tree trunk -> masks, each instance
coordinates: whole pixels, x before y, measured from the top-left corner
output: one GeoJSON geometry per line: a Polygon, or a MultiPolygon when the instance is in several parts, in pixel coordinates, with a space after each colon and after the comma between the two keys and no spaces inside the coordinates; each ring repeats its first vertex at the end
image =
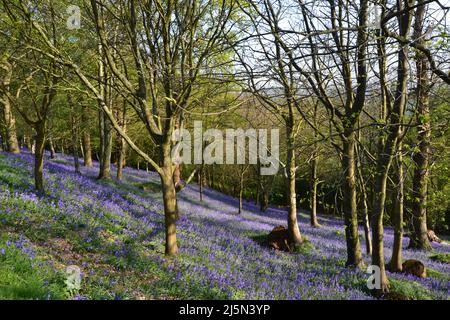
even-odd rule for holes
{"type": "Polygon", "coordinates": [[[200,201],[203,201],[203,184],[204,166],[202,162],[199,172],[198,170],[198,177],[199,193],[199,197],[200,201]]]}
{"type": "MultiPolygon", "coordinates": [[[[12,112],[11,101],[6,93],[0,97],[0,102],[2,106],[4,125],[7,150],[12,153],[19,154],[20,150],[16,130],[16,124],[15,118],[12,112]]],[[[11,64],[6,61],[1,67],[6,71],[3,79],[2,80],[2,86],[6,89],[4,90],[9,90],[10,84],[13,74],[13,68],[11,64]]]]}
{"type": "MultiPolygon", "coordinates": [[[[124,137],[119,137],[119,155],[117,163],[117,178],[118,180],[122,180],[123,176],[123,169],[125,162],[126,153],[126,149],[127,145],[125,139],[122,138],[124,137]]],[[[127,128],[126,119],[126,102],[124,102],[121,117],[121,123],[123,131],[126,132],[127,128]]],[[[147,167],[148,169],[148,165],[147,163],[147,167]]]]}
{"type": "Polygon", "coordinates": [[[310,179],[310,223],[312,227],[320,227],[320,226],[317,219],[317,188],[318,184],[317,171],[317,156],[315,151],[313,154],[313,158],[310,165],[311,166],[310,179]]]}
{"type": "Polygon", "coordinates": [[[68,96],[68,101],[71,107],[71,116],[70,114],[71,122],[71,132],[72,138],[71,136],[72,142],[73,156],[75,173],[81,174],[80,167],[79,159],[78,146],[78,131],[76,125],[75,113],[74,109],[75,109],[71,98],[72,97],[68,96]]]}
{"type": "Polygon", "coordinates": [[[111,179],[111,165],[112,143],[112,129],[111,124],[108,118],[104,114],[101,120],[103,123],[103,128],[102,147],[102,151],[104,151],[100,154],[101,160],[101,164],[98,179],[111,179]]]}
{"type": "MultiPolygon", "coordinates": [[[[381,287],[375,290],[379,293],[384,293],[389,291],[389,283],[385,271],[384,253],[383,230],[383,220],[386,196],[387,179],[391,165],[396,153],[399,149],[402,130],[402,123],[406,105],[408,92],[407,87],[409,66],[408,57],[408,46],[403,46],[398,52],[397,75],[397,81],[392,109],[389,115],[388,123],[388,137],[384,130],[380,130],[379,136],[376,173],[374,187],[374,201],[372,219],[373,243],[372,264],[378,266],[381,272],[381,287]]],[[[410,26],[410,13],[407,9],[406,12],[400,15],[398,18],[401,36],[407,37],[410,26]]],[[[398,10],[403,9],[403,2],[398,2],[399,6],[398,10]]]]}
{"type": "Polygon", "coordinates": [[[294,139],[293,124],[288,122],[286,127],[287,133],[287,168],[286,166],[287,174],[287,184],[288,206],[288,231],[291,242],[295,244],[298,244],[302,242],[302,237],[298,225],[297,218],[296,195],[296,173],[295,152],[294,139]]]}
{"type": "Polygon", "coordinates": [[[362,255],[359,238],[358,229],[357,202],[356,177],[355,172],[356,167],[355,160],[355,134],[352,127],[346,130],[345,139],[343,145],[343,169],[345,173],[344,190],[344,198],[343,203],[347,252],[347,257],[346,266],[350,266],[359,267],[362,263],[362,255]]]}
{"type": "Polygon", "coordinates": [[[240,214],[242,213],[243,205],[243,196],[244,184],[244,180],[245,170],[247,169],[241,169],[240,175],[239,190],[239,204],[238,213],[240,214]]]}
{"type": "Polygon", "coordinates": [[[368,205],[367,194],[368,193],[364,192],[363,199],[363,224],[365,236],[366,250],[366,254],[371,255],[372,253],[372,241],[370,231],[370,227],[369,212],[368,205]]]}
{"type": "MultiPolygon", "coordinates": [[[[363,152],[362,154],[357,146],[356,151],[358,155],[357,169],[358,179],[360,187],[360,191],[361,197],[360,199],[362,207],[362,212],[363,224],[365,239],[366,253],[371,256],[372,253],[372,244],[369,215],[368,198],[368,194],[366,189],[366,185],[361,167],[362,167],[362,158],[363,152]]],[[[360,131],[358,131],[358,138],[360,141],[360,131]]]]}
{"type": "Polygon", "coordinates": [[[7,151],[11,153],[18,154],[20,153],[20,150],[18,141],[16,131],[15,119],[11,109],[11,105],[8,97],[5,96],[0,100],[3,105],[3,116],[5,131],[5,135],[7,151]]]}
{"type": "Polygon", "coordinates": [[[388,174],[389,160],[389,155],[381,155],[381,159],[377,166],[377,172],[374,189],[375,195],[372,218],[373,247],[372,258],[372,264],[378,266],[380,269],[380,281],[381,287],[376,289],[377,292],[383,293],[389,291],[389,283],[385,271],[384,250],[383,231],[384,233],[383,218],[386,195],[386,186],[388,174]]]}
{"type": "Polygon", "coordinates": [[[123,178],[123,169],[125,160],[126,150],[126,143],[124,139],[122,138],[120,138],[120,145],[119,156],[117,164],[117,178],[118,180],[122,180],[123,178]]]}
{"type": "Polygon", "coordinates": [[[176,231],[176,223],[178,216],[176,189],[174,181],[174,174],[173,165],[171,157],[171,146],[169,138],[167,136],[163,138],[161,149],[162,167],[163,174],[161,176],[163,196],[165,219],[165,234],[166,238],[165,255],[172,256],[177,254],[178,250],[176,231]]]}
{"type": "Polygon", "coordinates": [[[262,198],[260,202],[260,210],[261,212],[265,212],[268,208],[269,204],[269,195],[268,191],[264,189],[262,192],[262,198]]]}
{"type": "Polygon", "coordinates": [[[39,194],[44,194],[43,168],[44,164],[45,140],[45,124],[38,124],[35,128],[36,132],[35,147],[35,159],[34,168],[35,188],[39,194]]]}
{"type": "Polygon", "coordinates": [[[84,166],[87,167],[92,167],[93,163],[92,162],[92,151],[91,142],[90,131],[88,126],[86,126],[87,122],[88,121],[86,111],[87,113],[87,108],[83,107],[82,119],[84,126],[85,126],[83,131],[82,138],[83,150],[84,150],[83,154],[84,166]]]}
{"type": "Polygon", "coordinates": [[[103,171],[103,156],[105,147],[104,144],[104,134],[105,136],[104,127],[104,116],[105,118],[103,111],[99,111],[98,115],[99,135],[99,150],[97,156],[99,164],[99,173],[103,171]]]}
{"type": "Polygon", "coordinates": [[[402,251],[403,229],[403,213],[404,191],[404,183],[403,160],[401,141],[399,144],[399,153],[397,159],[397,191],[398,189],[397,196],[395,202],[395,208],[393,220],[394,234],[394,239],[391,259],[389,265],[389,270],[393,272],[402,272],[402,251]]]}
{"type": "MultiPolygon", "coordinates": [[[[419,151],[414,154],[413,159],[415,166],[413,182],[413,205],[412,209],[413,227],[410,243],[410,247],[426,250],[431,250],[431,246],[427,234],[427,199],[429,170],[430,144],[431,129],[429,117],[429,95],[430,83],[428,75],[428,59],[422,54],[417,52],[416,66],[418,83],[417,86],[417,108],[416,117],[418,124],[418,143],[419,151]]],[[[425,42],[423,31],[424,18],[426,6],[422,4],[416,9],[414,28],[414,37],[417,42],[421,44],[425,42]]]]}
{"type": "Polygon", "coordinates": [[[56,156],[54,155],[56,154],[54,146],[53,140],[50,136],[48,139],[48,141],[50,152],[50,159],[55,159],[56,156]]]}

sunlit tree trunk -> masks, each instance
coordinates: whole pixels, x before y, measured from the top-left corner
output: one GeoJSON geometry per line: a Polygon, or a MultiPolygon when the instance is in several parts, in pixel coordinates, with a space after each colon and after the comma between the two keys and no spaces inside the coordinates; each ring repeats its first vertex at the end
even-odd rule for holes
{"type": "MultiPolygon", "coordinates": [[[[370,226],[369,211],[368,203],[369,199],[368,198],[368,194],[366,184],[363,173],[362,168],[363,153],[361,151],[358,147],[356,149],[358,161],[357,162],[357,175],[359,184],[360,202],[360,206],[362,213],[363,226],[364,230],[366,251],[367,254],[370,255],[372,254],[372,243],[370,226]]],[[[362,133],[358,130],[358,140],[361,141],[360,135],[362,133]]]]}
{"type": "MultiPolygon", "coordinates": [[[[8,96],[6,92],[0,96],[0,101],[4,126],[5,137],[6,141],[7,151],[15,154],[19,154],[20,150],[16,130],[16,122],[12,110],[10,98],[8,96]]],[[[5,74],[2,80],[2,86],[6,91],[9,90],[10,84],[13,74],[13,69],[11,63],[5,62],[0,66],[5,70],[5,74]]]]}
{"type": "Polygon", "coordinates": [[[302,237],[299,228],[297,220],[297,210],[296,187],[296,174],[295,151],[295,144],[294,146],[295,139],[293,119],[291,118],[286,121],[287,147],[287,164],[286,168],[287,178],[287,185],[288,207],[288,230],[290,239],[293,243],[298,244],[302,242],[302,237]]]}
{"type": "MultiPolygon", "coordinates": [[[[120,180],[123,178],[123,169],[125,161],[127,144],[124,138],[119,136],[119,155],[117,163],[117,179],[120,180]]],[[[121,114],[122,112],[121,119],[121,124],[124,132],[126,132],[127,128],[126,119],[126,103],[124,102],[123,108],[121,114]]],[[[148,165],[147,163],[147,167],[148,169],[148,165]]]]}
{"type": "Polygon", "coordinates": [[[70,95],[68,97],[68,102],[70,106],[71,110],[70,118],[71,126],[71,131],[72,149],[74,165],[75,173],[81,173],[80,168],[79,158],[78,145],[78,132],[75,114],[75,107],[70,95]]]}
{"type": "Polygon", "coordinates": [[[92,159],[92,149],[91,142],[90,129],[87,124],[88,122],[87,107],[83,105],[82,116],[82,121],[84,126],[82,135],[83,155],[84,164],[82,164],[86,167],[92,167],[93,164],[92,159]]]}
{"type": "MultiPolygon", "coordinates": [[[[429,115],[429,98],[430,82],[428,74],[429,67],[427,58],[422,54],[418,52],[416,60],[417,84],[417,108],[416,117],[418,125],[418,134],[417,138],[419,151],[414,153],[413,160],[415,165],[413,181],[413,206],[412,208],[413,230],[410,241],[410,247],[426,250],[431,250],[431,246],[427,234],[427,201],[429,170],[430,146],[431,129],[429,115]]],[[[414,39],[420,44],[425,43],[423,28],[424,30],[424,18],[426,5],[422,4],[417,8],[415,15],[414,32],[414,39]]],[[[423,4],[423,0],[418,1],[423,4]]]]}
{"type": "MultiPolygon", "coordinates": [[[[103,111],[100,111],[99,116],[100,138],[100,165],[98,179],[111,179],[111,164],[112,142],[112,130],[110,120],[106,116],[103,111]]],[[[105,67],[105,63],[104,58],[99,62],[99,72],[100,91],[102,96],[109,105],[111,102],[110,91],[111,89],[108,83],[105,67]]],[[[101,45],[99,45],[99,51],[102,56],[103,53],[103,49],[101,45]]]]}
{"type": "Polygon", "coordinates": [[[55,159],[55,155],[56,153],[53,141],[53,138],[49,137],[48,140],[48,144],[50,151],[50,159],[55,159]]]}
{"type": "Polygon", "coordinates": [[[176,231],[176,222],[178,217],[178,213],[176,193],[176,189],[173,177],[174,172],[173,168],[174,168],[171,158],[171,151],[169,139],[164,139],[162,146],[162,163],[163,173],[161,177],[163,196],[165,220],[165,233],[166,239],[165,254],[171,256],[177,254],[178,250],[176,231]]]}
{"type": "Polygon", "coordinates": [[[397,181],[397,195],[395,201],[395,206],[393,218],[394,235],[394,239],[391,259],[389,265],[390,271],[395,272],[402,272],[402,251],[403,229],[403,219],[404,187],[403,157],[402,150],[402,144],[403,143],[399,142],[398,154],[397,159],[397,175],[396,173],[397,181]]]}
{"type": "Polygon", "coordinates": [[[345,173],[344,190],[344,198],[343,203],[346,239],[347,247],[347,258],[346,265],[358,267],[362,264],[362,255],[359,238],[358,229],[357,199],[356,180],[355,169],[356,171],[355,158],[355,134],[353,130],[349,128],[346,133],[343,145],[343,169],[345,173]]]}
{"type": "Polygon", "coordinates": [[[111,165],[112,143],[112,129],[109,120],[103,117],[104,122],[103,129],[104,127],[103,138],[103,154],[101,154],[101,169],[99,173],[99,179],[111,179],[111,165]]]}
{"type": "Polygon", "coordinates": [[[317,219],[317,188],[318,184],[317,169],[317,155],[315,151],[313,154],[313,159],[311,160],[310,167],[311,172],[310,175],[310,222],[311,226],[316,227],[320,227],[320,226],[317,219]]]}

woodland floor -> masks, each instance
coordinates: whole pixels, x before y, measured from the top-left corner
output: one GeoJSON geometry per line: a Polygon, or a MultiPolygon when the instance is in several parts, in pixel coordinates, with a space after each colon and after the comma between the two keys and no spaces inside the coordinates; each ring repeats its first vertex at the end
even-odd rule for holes
{"type": "MultiPolygon", "coordinates": [[[[342,220],[333,217],[319,216],[320,229],[310,228],[307,213],[299,213],[299,227],[311,242],[300,253],[292,254],[276,252],[261,245],[261,240],[275,226],[285,224],[286,214],[282,209],[271,208],[262,214],[253,203],[245,202],[243,214],[237,215],[237,199],[206,188],[204,192],[204,201],[200,203],[197,185],[191,184],[179,194],[180,219],[178,223],[179,257],[167,260],[164,255],[164,243],[162,202],[158,177],[153,173],[126,168],[123,181],[96,181],[97,163],[90,169],[82,168],[82,175],[74,175],[71,158],[58,154],[57,160],[47,160],[45,166],[46,195],[39,197],[33,191],[32,156],[26,152],[16,157],[0,152],[0,299],[343,299],[373,299],[366,288],[367,274],[360,270],[350,270],[344,267],[346,252],[342,220]],[[65,267],[76,264],[82,271],[81,290],[67,291],[65,283],[65,267]]],[[[432,253],[404,249],[404,259],[414,258],[423,261],[428,269],[428,278],[421,279],[401,274],[389,274],[392,291],[410,299],[450,299],[450,244],[434,244],[432,253]]],[[[393,237],[391,228],[385,228],[386,261],[390,257],[393,237]]],[[[370,257],[364,256],[365,261],[370,263],[370,257]]],[[[405,237],[404,248],[410,240],[405,237]]],[[[361,237],[363,249],[365,240],[361,237]]]]}

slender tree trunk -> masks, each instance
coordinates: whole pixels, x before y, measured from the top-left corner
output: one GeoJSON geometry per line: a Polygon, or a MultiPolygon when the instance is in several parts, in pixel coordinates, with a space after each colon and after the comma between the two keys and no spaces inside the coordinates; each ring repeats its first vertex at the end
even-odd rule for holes
{"type": "Polygon", "coordinates": [[[382,293],[389,291],[389,282],[385,271],[384,248],[383,234],[384,230],[383,223],[383,218],[386,195],[386,188],[388,173],[388,168],[390,165],[389,155],[382,155],[377,167],[377,173],[375,181],[374,190],[376,195],[373,206],[372,223],[373,242],[372,263],[380,268],[380,279],[381,287],[375,291],[382,293]]]}
{"type": "Polygon", "coordinates": [[[200,201],[203,201],[203,182],[204,168],[204,164],[202,163],[199,171],[198,172],[198,179],[199,191],[199,195],[200,201]]]}
{"type": "Polygon", "coordinates": [[[265,212],[267,209],[269,205],[269,194],[267,190],[265,189],[263,189],[262,192],[262,198],[260,204],[260,210],[261,212],[265,212]]]}
{"type": "Polygon", "coordinates": [[[100,170],[98,178],[101,179],[111,179],[111,165],[112,143],[112,128],[110,123],[106,116],[103,116],[103,153],[99,156],[101,156],[101,163],[100,170]]]}
{"type": "Polygon", "coordinates": [[[78,142],[79,143],[79,147],[81,152],[81,156],[84,160],[84,155],[85,155],[83,143],[82,139],[80,138],[78,142]]]}
{"type": "Polygon", "coordinates": [[[243,205],[243,199],[244,183],[244,179],[245,173],[247,169],[246,167],[242,166],[240,174],[239,189],[239,206],[238,213],[240,214],[242,213],[243,205]]]}
{"type": "Polygon", "coordinates": [[[257,179],[257,184],[255,201],[255,205],[258,205],[260,202],[260,197],[262,186],[262,181],[260,165],[259,154],[257,157],[256,171],[257,179]]]}
{"type": "Polygon", "coordinates": [[[99,163],[99,173],[103,171],[103,156],[105,147],[104,142],[105,138],[104,121],[104,113],[100,110],[98,115],[99,125],[99,151],[97,155],[97,156],[99,163]]]}
{"type": "Polygon", "coordinates": [[[292,243],[297,244],[301,243],[303,239],[302,238],[298,225],[297,219],[296,192],[296,174],[295,151],[295,147],[294,142],[295,136],[293,130],[293,125],[292,121],[288,121],[286,126],[287,134],[287,168],[286,166],[287,174],[287,184],[288,206],[288,230],[290,239],[292,243]]]}
{"type": "Polygon", "coordinates": [[[403,163],[402,146],[400,141],[399,146],[399,153],[397,157],[397,196],[395,202],[395,208],[393,220],[394,230],[394,239],[391,259],[389,265],[390,271],[395,272],[402,272],[402,251],[403,229],[403,213],[404,191],[404,182],[403,163]]]}
{"type": "Polygon", "coordinates": [[[317,219],[317,188],[318,184],[317,171],[317,155],[315,151],[314,151],[313,155],[313,159],[311,160],[310,167],[311,165],[310,171],[311,169],[310,176],[310,222],[311,226],[316,227],[320,227],[320,226],[317,219]]]}
{"type": "Polygon", "coordinates": [[[43,171],[44,163],[45,141],[45,124],[41,123],[35,126],[36,133],[35,146],[35,157],[34,168],[35,188],[39,194],[44,194],[44,188],[43,171]]]}
{"type": "Polygon", "coordinates": [[[122,180],[123,178],[123,173],[124,161],[126,153],[126,146],[125,148],[126,142],[124,141],[125,140],[121,138],[120,141],[120,145],[119,156],[117,166],[117,178],[118,180],[122,180]]]}
{"type": "Polygon", "coordinates": [[[366,254],[371,255],[372,253],[372,241],[370,231],[370,227],[369,210],[368,205],[367,192],[363,192],[363,224],[365,236],[366,250],[366,254]]]}
{"type": "MultiPolygon", "coordinates": [[[[14,116],[12,112],[11,101],[6,93],[0,97],[0,103],[2,106],[4,124],[6,143],[7,149],[9,153],[19,154],[20,150],[16,130],[16,121],[14,116]]],[[[2,80],[2,86],[6,89],[4,90],[9,90],[10,84],[13,74],[13,68],[11,64],[6,62],[0,66],[6,71],[4,76],[2,80]]]]}
{"type": "MultiPolygon", "coordinates": [[[[389,292],[389,282],[385,270],[384,253],[383,230],[383,220],[385,205],[387,181],[390,167],[398,149],[402,131],[402,123],[408,94],[407,87],[409,66],[408,57],[408,46],[403,46],[398,52],[397,75],[397,81],[392,109],[389,116],[387,129],[389,134],[385,137],[386,133],[381,130],[379,136],[377,163],[377,167],[374,186],[374,201],[372,217],[373,245],[372,264],[380,267],[381,287],[377,288],[376,292],[381,293],[389,292]]],[[[411,19],[411,13],[407,10],[402,14],[398,18],[400,29],[400,35],[404,37],[408,37],[411,19]]],[[[404,3],[399,1],[399,10],[403,9],[404,3]]]]}
{"type": "Polygon", "coordinates": [[[170,141],[166,136],[161,147],[162,156],[163,172],[161,176],[165,218],[165,233],[166,239],[165,254],[169,256],[177,255],[178,249],[176,231],[176,223],[178,216],[178,209],[177,204],[176,189],[173,177],[174,177],[174,173],[171,155],[171,148],[170,141]]]}
{"type": "MultiPolygon", "coordinates": [[[[123,176],[123,169],[125,161],[126,151],[126,147],[127,145],[125,140],[121,137],[119,137],[119,157],[117,163],[117,178],[118,180],[122,180],[123,176]]],[[[122,126],[123,131],[126,132],[127,128],[126,121],[126,104],[124,101],[121,118],[122,126]]],[[[147,167],[148,169],[148,165],[147,163],[147,167]]]]}
{"type": "Polygon", "coordinates": [[[71,123],[72,147],[75,173],[81,174],[80,167],[79,159],[78,146],[78,131],[76,126],[75,111],[74,104],[69,94],[68,99],[68,101],[70,105],[71,109],[71,113],[70,117],[71,123]]]}
{"type": "Polygon", "coordinates": [[[82,138],[83,150],[84,150],[83,154],[84,166],[87,167],[92,167],[93,164],[92,159],[92,154],[91,139],[89,127],[86,125],[88,121],[87,112],[87,107],[83,107],[82,119],[84,126],[85,126],[83,131],[82,138]]]}
{"type": "Polygon", "coordinates": [[[358,229],[357,202],[356,177],[355,172],[356,167],[355,160],[355,134],[352,128],[346,130],[345,140],[343,144],[343,169],[345,173],[344,190],[344,202],[343,200],[344,213],[345,229],[347,249],[347,258],[346,265],[349,266],[359,267],[362,263],[362,255],[359,238],[358,229]]]}
{"type": "MultiPolygon", "coordinates": [[[[99,117],[100,125],[100,168],[99,172],[98,179],[111,179],[111,163],[112,141],[112,130],[110,121],[103,111],[100,111],[99,117]]],[[[100,92],[102,96],[112,110],[112,106],[111,85],[112,80],[107,78],[106,69],[106,62],[102,59],[99,63],[99,72],[100,92]]],[[[103,48],[100,43],[98,49],[101,57],[103,53],[103,48]]]]}
{"type": "Polygon", "coordinates": [[[54,155],[56,154],[54,146],[53,140],[50,136],[48,139],[48,141],[50,152],[50,159],[55,159],[56,156],[54,155]]]}
{"type": "Polygon", "coordinates": [[[12,113],[11,106],[9,102],[3,104],[3,110],[4,114],[6,139],[7,148],[8,152],[16,154],[20,154],[20,150],[17,138],[16,130],[15,121],[14,115],[12,113]]]}
{"type": "MultiPolygon", "coordinates": [[[[429,95],[430,81],[428,75],[428,60],[424,55],[418,52],[416,61],[417,77],[418,81],[417,88],[417,108],[416,117],[418,124],[418,143],[419,151],[414,154],[413,159],[415,166],[413,182],[413,206],[412,208],[413,230],[410,241],[410,247],[426,250],[431,250],[431,246],[427,234],[427,200],[428,186],[430,147],[431,128],[429,117],[429,95]]],[[[424,18],[426,6],[422,4],[417,9],[415,14],[414,33],[414,40],[421,44],[425,42],[423,29],[424,27],[424,18]]]]}
{"type": "MultiPolygon", "coordinates": [[[[363,174],[361,167],[362,167],[362,153],[360,153],[360,149],[356,146],[356,151],[358,155],[357,168],[358,179],[360,187],[360,196],[361,194],[360,200],[362,208],[362,212],[363,224],[365,239],[366,253],[371,256],[372,252],[372,242],[371,235],[369,214],[368,199],[367,189],[363,174]]],[[[358,131],[358,139],[360,139],[360,131],[358,131]]]]}

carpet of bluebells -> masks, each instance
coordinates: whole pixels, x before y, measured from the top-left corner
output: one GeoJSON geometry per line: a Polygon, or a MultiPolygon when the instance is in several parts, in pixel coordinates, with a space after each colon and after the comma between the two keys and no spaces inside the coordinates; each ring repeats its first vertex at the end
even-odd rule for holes
{"type": "MultiPolygon", "coordinates": [[[[123,180],[97,181],[98,167],[82,168],[82,175],[74,174],[71,158],[59,154],[55,160],[46,160],[44,173],[46,194],[39,196],[33,191],[32,156],[25,152],[17,156],[0,153],[0,298],[75,299],[345,299],[373,299],[366,288],[367,274],[360,270],[350,270],[344,267],[346,252],[342,221],[333,217],[319,217],[320,229],[311,228],[306,213],[299,213],[300,229],[310,242],[307,250],[294,254],[276,252],[261,245],[259,239],[275,226],[285,224],[286,214],[282,209],[272,208],[262,214],[251,202],[245,202],[243,213],[237,214],[237,200],[210,189],[205,189],[203,202],[199,201],[197,184],[188,185],[179,195],[180,218],[178,225],[179,256],[171,259],[164,257],[164,237],[162,201],[158,177],[155,173],[126,168],[123,180]],[[81,289],[68,291],[65,281],[65,268],[71,265],[79,266],[82,271],[81,289]]],[[[429,269],[429,277],[422,279],[400,274],[388,274],[393,289],[415,299],[449,299],[450,264],[430,258],[433,254],[450,255],[450,244],[433,244],[433,252],[423,252],[404,249],[404,259],[414,258],[423,261],[429,269]]],[[[387,228],[385,232],[386,260],[390,257],[393,238],[392,230],[387,228]]],[[[370,263],[370,257],[364,256],[365,261],[370,263]]],[[[403,244],[407,247],[409,238],[403,244]]]]}

